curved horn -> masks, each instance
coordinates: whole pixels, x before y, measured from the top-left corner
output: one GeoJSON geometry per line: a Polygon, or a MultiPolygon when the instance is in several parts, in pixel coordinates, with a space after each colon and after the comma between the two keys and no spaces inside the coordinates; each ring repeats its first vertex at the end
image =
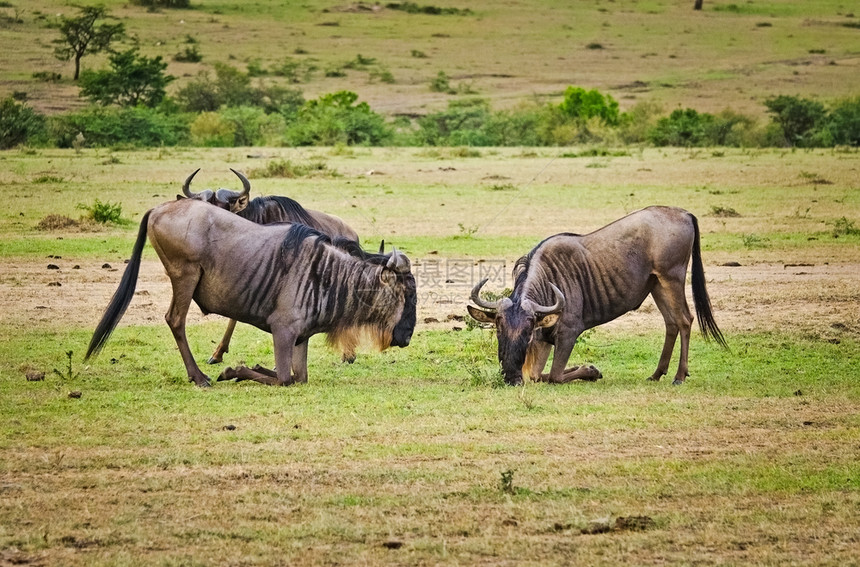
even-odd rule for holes
{"type": "Polygon", "coordinates": [[[492,311],[497,311],[498,307],[499,301],[490,302],[483,300],[480,296],[480,290],[485,285],[489,278],[485,278],[478,283],[472,290],[470,297],[473,302],[479,307],[485,310],[492,311]]]}
{"type": "Polygon", "coordinates": [[[240,172],[232,168],[230,169],[235,175],[239,177],[243,185],[243,191],[240,197],[249,195],[251,186],[249,180],[240,172]]]}
{"type": "Polygon", "coordinates": [[[540,305],[532,301],[529,301],[531,307],[534,313],[537,314],[547,315],[561,312],[564,307],[566,300],[563,294],[557,286],[551,283],[549,284],[555,295],[556,299],[556,303],[550,307],[540,305]]]}
{"type": "Polygon", "coordinates": [[[197,197],[198,193],[192,193],[190,190],[190,185],[192,180],[195,176],[200,170],[200,167],[188,176],[183,185],[182,190],[184,195],[189,198],[193,198],[197,197]]]}
{"type": "Polygon", "coordinates": [[[409,271],[410,267],[410,263],[407,257],[396,249],[394,246],[386,265],[387,268],[399,273],[405,273],[409,271]]]}

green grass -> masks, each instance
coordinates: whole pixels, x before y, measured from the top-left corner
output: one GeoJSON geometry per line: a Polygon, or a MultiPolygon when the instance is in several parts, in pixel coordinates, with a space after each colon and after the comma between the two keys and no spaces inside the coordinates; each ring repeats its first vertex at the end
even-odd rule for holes
{"type": "MultiPolygon", "coordinates": [[[[248,383],[219,383],[204,391],[189,384],[170,331],[162,319],[170,290],[150,246],[144,250],[146,282],[99,358],[84,363],[81,357],[120,274],[100,268],[105,261],[121,269],[145,210],[175,196],[188,173],[201,166],[195,188],[237,187],[229,166],[245,171],[266,165],[242,150],[180,150],[131,152],[59,151],[0,153],[7,208],[0,215],[0,293],[4,300],[0,337],[0,557],[11,562],[75,565],[214,564],[327,564],[349,560],[371,564],[690,564],[851,564],[860,515],[858,333],[856,324],[858,237],[849,228],[860,221],[855,152],[829,152],[654,150],[604,158],[607,168],[588,168],[594,157],[555,159],[555,150],[501,149],[471,157],[413,149],[265,149],[266,160],[323,161],[339,177],[285,179],[251,177],[253,195],[286,193],[309,207],[338,214],[358,231],[366,248],[375,249],[381,238],[409,254],[421,282],[418,329],[409,348],[362,353],[348,366],[317,337],[311,341],[308,385],[276,389],[248,383]],[[504,261],[506,266],[552,232],[592,230],[634,209],[656,203],[681,205],[698,214],[709,291],[730,351],[705,342],[693,331],[689,378],[682,387],[645,381],[656,367],[663,336],[660,314],[651,306],[583,336],[570,362],[595,364],[605,376],[597,383],[500,387],[494,334],[445,317],[463,314],[470,283],[428,285],[432,261],[504,261]],[[121,204],[127,226],[41,231],[35,227],[47,214],[81,215],[75,205],[97,200],[121,204]],[[641,517],[642,530],[616,528],[619,517],[641,517]],[[736,210],[738,217],[711,216],[717,207],[736,210]],[[41,372],[46,379],[28,382],[25,375],[41,372]],[[443,322],[424,323],[425,311],[443,322]]],[[[240,324],[225,362],[273,365],[271,336],[240,324]]],[[[194,357],[204,362],[223,332],[223,319],[200,320],[195,309],[187,333],[194,357]]],[[[203,368],[214,377],[224,366],[203,368]]]]}
{"type": "MultiPolygon", "coordinates": [[[[788,560],[794,553],[776,542],[793,541],[813,525],[827,529],[823,546],[802,549],[818,562],[849,558],[842,550],[856,529],[858,419],[853,409],[860,398],[855,372],[857,344],[790,340],[776,333],[732,336],[733,355],[695,339],[692,354],[693,375],[684,387],[645,382],[657,355],[656,337],[615,336],[601,332],[589,339],[588,361],[600,364],[607,378],[597,383],[503,389],[470,386],[461,344],[479,341],[481,332],[420,331],[410,349],[364,357],[347,367],[317,343],[312,346],[309,385],[284,389],[223,382],[206,391],[188,386],[166,328],[121,328],[102,356],[69,381],[50,374],[44,382],[25,382],[9,362],[22,360],[46,368],[64,364],[63,349],[82,348],[87,329],[47,337],[34,330],[2,345],[4,395],[0,403],[7,424],[0,434],[4,501],[2,542],[24,558],[44,554],[71,563],[96,564],[241,560],[317,563],[348,553],[376,562],[501,560],[532,552],[535,563],[567,557],[566,542],[575,537],[577,553],[594,560],[633,561],[672,551],[671,540],[691,542],[684,558],[712,562],[724,561],[731,541],[747,541],[748,559],[788,560]],[[653,529],[607,536],[579,536],[579,530],[602,518],[634,515],[652,517],[653,529]],[[383,546],[388,540],[402,543],[403,551],[389,553],[383,546]],[[501,476],[509,471],[510,490],[501,489],[501,476]],[[73,513],[69,505],[84,499],[87,507],[73,513]],[[49,338],[55,348],[31,348],[49,338]],[[68,399],[68,390],[82,391],[80,399],[68,399]],[[721,530],[705,536],[713,523],[721,530]]],[[[264,340],[246,332],[235,345],[248,359],[261,360],[272,355],[264,340]]],[[[193,330],[192,345],[198,351],[221,327],[209,324],[193,330]]]]}

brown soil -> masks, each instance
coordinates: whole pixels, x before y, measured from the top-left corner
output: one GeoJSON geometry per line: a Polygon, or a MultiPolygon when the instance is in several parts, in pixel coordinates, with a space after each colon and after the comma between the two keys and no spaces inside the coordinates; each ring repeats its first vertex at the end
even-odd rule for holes
{"type": "MultiPolygon", "coordinates": [[[[828,340],[838,341],[844,336],[860,337],[860,263],[801,265],[763,263],[737,266],[706,266],[707,281],[717,322],[725,333],[772,330],[791,331],[828,340]]],[[[96,261],[78,262],[74,260],[48,258],[40,262],[31,261],[0,264],[0,316],[6,329],[33,327],[56,328],[73,326],[94,327],[115,290],[125,268],[124,264],[104,265],[96,261]]],[[[135,297],[123,319],[123,325],[161,325],[171,297],[170,283],[159,261],[143,260],[135,297]]],[[[433,287],[432,294],[423,289],[419,278],[419,329],[447,329],[466,326],[462,320],[469,293],[468,286],[433,287]]],[[[649,297],[638,311],[626,315],[603,327],[628,332],[662,332],[661,316],[649,297]]],[[[193,324],[204,319],[199,310],[192,308],[189,313],[189,323],[193,324]]]]}

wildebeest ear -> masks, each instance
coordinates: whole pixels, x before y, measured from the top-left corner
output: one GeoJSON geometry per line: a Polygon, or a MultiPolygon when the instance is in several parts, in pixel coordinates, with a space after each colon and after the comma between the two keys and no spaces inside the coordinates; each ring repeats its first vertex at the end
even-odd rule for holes
{"type": "Polygon", "coordinates": [[[183,195],[181,195],[177,194],[176,197],[177,200],[181,200],[187,198],[183,195]]]}
{"type": "Polygon", "coordinates": [[[393,285],[396,281],[397,277],[395,273],[391,270],[385,267],[380,273],[380,282],[384,285],[389,286],[393,285]]]}
{"type": "Polygon", "coordinates": [[[476,320],[482,323],[495,324],[496,313],[484,311],[470,305],[467,305],[467,309],[470,315],[476,320]]]}
{"type": "Polygon", "coordinates": [[[549,314],[537,314],[535,326],[538,328],[543,328],[550,327],[554,326],[557,322],[559,318],[559,313],[553,313],[549,314]]]}
{"type": "Polygon", "coordinates": [[[247,208],[249,201],[249,196],[245,194],[241,195],[233,201],[230,202],[229,207],[230,212],[237,213],[247,208]]]}

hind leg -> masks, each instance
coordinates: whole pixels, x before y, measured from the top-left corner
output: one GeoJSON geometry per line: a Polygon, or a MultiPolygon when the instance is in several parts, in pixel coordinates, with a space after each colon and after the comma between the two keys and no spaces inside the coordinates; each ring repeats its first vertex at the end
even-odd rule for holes
{"type": "Polygon", "coordinates": [[[222,362],[224,353],[229,352],[229,344],[236,325],[236,320],[231,319],[228,323],[225,333],[212,355],[208,361],[209,364],[216,364],[222,362]]]}
{"type": "Polygon", "coordinates": [[[188,344],[185,330],[186,316],[196,288],[200,278],[200,271],[192,266],[188,266],[188,268],[180,273],[169,273],[173,290],[173,294],[170,306],[166,315],[165,319],[173,334],[185,366],[189,380],[202,387],[206,387],[210,385],[209,377],[201,371],[194,359],[188,344]]]}
{"type": "Polygon", "coordinates": [[[684,284],[686,272],[680,275],[660,280],[651,292],[656,304],[664,319],[666,330],[663,348],[657,368],[649,379],[656,381],[667,373],[676,340],[680,334],[681,343],[678,369],[673,381],[676,386],[683,383],[688,375],[688,358],[689,342],[692,324],[692,316],[687,303],[684,291],[684,284]]]}

